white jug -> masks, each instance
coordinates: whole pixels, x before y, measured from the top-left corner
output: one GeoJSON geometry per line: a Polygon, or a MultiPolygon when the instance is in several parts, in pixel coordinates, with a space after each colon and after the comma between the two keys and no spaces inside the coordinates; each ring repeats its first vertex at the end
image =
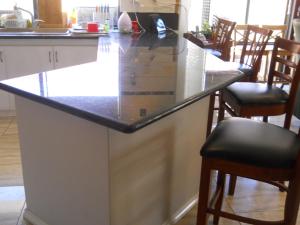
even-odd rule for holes
{"type": "Polygon", "coordinates": [[[125,10],[120,16],[118,22],[118,28],[120,32],[125,33],[130,33],[132,30],[132,22],[127,12],[125,10]]]}

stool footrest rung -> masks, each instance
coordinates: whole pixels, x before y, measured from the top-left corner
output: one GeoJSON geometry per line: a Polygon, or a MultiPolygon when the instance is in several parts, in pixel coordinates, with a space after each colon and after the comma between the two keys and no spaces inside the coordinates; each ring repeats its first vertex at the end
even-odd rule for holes
{"type": "Polygon", "coordinates": [[[283,220],[279,221],[267,221],[255,219],[249,218],[234,214],[223,211],[218,211],[214,209],[208,207],[207,212],[214,215],[218,215],[225,218],[239,221],[245,223],[251,224],[268,225],[284,225],[284,221],[283,220]]]}

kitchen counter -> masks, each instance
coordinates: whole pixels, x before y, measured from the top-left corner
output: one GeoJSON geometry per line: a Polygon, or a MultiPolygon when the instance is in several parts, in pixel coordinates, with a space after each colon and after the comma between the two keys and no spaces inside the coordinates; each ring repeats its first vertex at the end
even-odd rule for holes
{"type": "Polygon", "coordinates": [[[94,39],[98,38],[102,36],[109,36],[109,33],[108,35],[100,34],[73,34],[75,33],[62,34],[56,35],[58,34],[50,34],[52,33],[46,34],[42,34],[44,35],[38,34],[30,34],[32,33],[22,34],[23,33],[15,34],[8,33],[2,32],[4,33],[0,33],[0,39],[94,39]]]}
{"type": "Polygon", "coordinates": [[[226,86],[242,77],[243,73],[238,70],[239,64],[226,63],[215,57],[193,44],[175,34],[170,34],[165,38],[145,34],[131,39],[130,35],[107,37],[101,37],[99,41],[97,61],[90,63],[41,73],[1,82],[0,88],[10,92],[50,106],[123,132],[130,133],[148,125],[226,86]],[[129,96],[142,96],[147,102],[147,98],[154,98],[160,103],[148,108],[135,106],[134,103],[122,104],[129,96]],[[130,108],[136,110],[140,115],[127,113],[130,108]]]}
{"type": "Polygon", "coordinates": [[[174,34],[163,36],[145,34],[141,36],[117,35],[99,38],[97,61],[57,70],[48,71],[0,82],[0,88],[11,93],[15,94],[17,118],[19,132],[24,183],[26,198],[26,208],[23,218],[34,225],[83,225],[167,225],[175,223],[197,203],[201,165],[199,151],[206,138],[206,129],[209,107],[209,95],[243,77],[238,64],[226,63],[208,53],[187,40],[174,34]]]}

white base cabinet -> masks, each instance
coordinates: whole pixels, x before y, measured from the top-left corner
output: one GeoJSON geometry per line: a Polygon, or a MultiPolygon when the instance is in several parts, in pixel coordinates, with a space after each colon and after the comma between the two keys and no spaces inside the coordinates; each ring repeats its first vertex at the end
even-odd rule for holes
{"type": "MultiPolygon", "coordinates": [[[[8,112],[11,108],[10,103],[10,97],[13,96],[7,93],[8,92],[0,91],[0,111],[2,111],[2,114],[7,115],[10,113],[8,112]]],[[[4,80],[9,78],[8,77],[6,73],[6,61],[4,51],[5,53],[5,47],[0,47],[0,80],[4,80]]]]}
{"type": "Polygon", "coordinates": [[[5,64],[5,72],[8,78],[13,78],[17,77],[31,74],[39,72],[46,71],[53,69],[52,61],[54,60],[49,60],[50,56],[52,57],[52,48],[49,46],[9,46],[4,48],[5,64]]]}
{"type": "MultiPolygon", "coordinates": [[[[51,70],[91,62],[97,60],[98,39],[22,39],[2,39],[0,42],[0,80],[3,80],[17,77],[51,70]]],[[[0,115],[5,116],[14,114],[15,109],[15,105],[13,96],[5,92],[0,90],[0,115]]]]}
{"type": "Polygon", "coordinates": [[[34,225],[169,225],[175,223],[196,203],[199,185],[199,176],[201,165],[199,150],[205,140],[209,98],[202,99],[142,129],[131,134],[125,134],[39,103],[17,96],[16,100],[24,182],[26,197],[26,208],[23,219],[34,225]]]}
{"type": "Polygon", "coordinates": [[[97,46],[55,46],[53,49],[53,58],[54,68],[56,69],[85,63],[90,62],[96,61],[97,57],[97,46]]]}

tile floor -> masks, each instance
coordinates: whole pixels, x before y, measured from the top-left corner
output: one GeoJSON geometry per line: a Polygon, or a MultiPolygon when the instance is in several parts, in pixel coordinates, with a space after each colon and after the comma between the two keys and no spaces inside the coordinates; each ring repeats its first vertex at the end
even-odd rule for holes
{"type": "MultiPolygon", "coordinates": [[[[24,223],[22,220],[22,215],[25,205],[25,196],[22,184],[22,179],[20,163],[20,157],[18,135],[16,121],[14,117],[7,118],[0,118],[0,225],[30,225],[24,223]]],[[[258,182],[246,179],[239,179],[235,195],[234,197],[230,197],[226,196],[223,207],[226,211],[238,213],[244,216],[252,216],[258,218],[272,219],[276,220],[282,216],[285,194],[278,191],[278,189],[274,187],[258,182]]],[[[175,225],[196,225],[196,206],[175,225]]],[[[223,225],[231,225],[240,224],[237,222],[233,222],[229,220],[221,219],[220,224],[223,225]]],[[[292,125],[292,130],[296,130],[300,126],[300,122],[297,120],[293,120],[292,125]]],[[[278,124],[282,123],[282,117],[272,118],[271,122],[278,124]]],[[[300,225],[300,219],[298,219],[298,224],[300,225]]]]}

